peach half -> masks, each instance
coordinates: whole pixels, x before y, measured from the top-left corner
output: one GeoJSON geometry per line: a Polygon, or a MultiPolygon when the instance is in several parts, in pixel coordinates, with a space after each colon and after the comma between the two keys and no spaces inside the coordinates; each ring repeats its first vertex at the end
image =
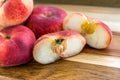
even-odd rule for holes
{"type": "Polygon", "coordinates": [[[51,33],[44,35],[37,40],[33,49],[33,56],[36,61],[42,64],[48,64],[54,62],[62,57],[63,58],[65,58],[79,54],[82,50],[86,43],[86,41],[83,36],[81,36],[78,32],[72,31],[61,31],[59,32],[51,33]]]}
{"type": "Polygon", "coordinates": [[[64,30],[71,30],[76,31],[80,33],[84,36],[86,40],[88,45],[91,47],[98,49],[100,49],[107,48],[109,45],[111,41],[112,37],[112,33],[109,27],[104,23],[102,21],[96,20],[83,14],[77,13],[73,13],[69,15],[65,18],[63,25],[64,30]]]}

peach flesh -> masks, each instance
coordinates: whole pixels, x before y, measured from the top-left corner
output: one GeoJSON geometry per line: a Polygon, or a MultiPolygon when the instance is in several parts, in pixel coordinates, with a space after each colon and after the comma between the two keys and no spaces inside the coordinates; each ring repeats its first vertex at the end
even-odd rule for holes
{"type": "Polygon", "coordinates": [[[82,34],[86,39],[88,45],[94,48],[100,49],[107,48],[110,44],[112,37],[112,33],[110,29],[107,25],[102,22],[98,20],[96,20],[90,17],[80,14],[76,13],[73,13],[69,15],[65,18],[64,24],[63,28],[64,26],[64,30],[73,30],[78,32],[82,34]]]}
{"type": "Polygon", "coordinates": [[[33,56],[36,61],[42,64],[48,64],[54,62],[62,57],[63,58],[65,58],[73,56],[79,54],[82,50],[86,43],[86,41],[83,36],[82,37],[79,33],[72,31],[61,31],[59,32],[51,33],[44,35],[38,39],[35,43],[35,45],[33,51],[33,56]]]}

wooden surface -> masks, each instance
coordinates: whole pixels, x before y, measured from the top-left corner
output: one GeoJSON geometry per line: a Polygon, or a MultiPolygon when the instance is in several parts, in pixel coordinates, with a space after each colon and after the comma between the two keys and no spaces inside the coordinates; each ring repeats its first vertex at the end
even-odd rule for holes
{"type": "Polygon", "coordinates": [[[79,55],[69,58],[65,59],[67,60],[80,62],[92,64],[101,65],[111,67],[120,68],[120,33],[114,33],[113,31],[113,38],[111,43],[109,47],[105,49],[101,50],[94,49],[89,47],[88,46],[83,49],[83,50],[79,55]]]}
{"type": "Polygon", "coordinates": [[[47,3],[51,4],[49,3],[54,4],[66,4],[79,5],[87,5],[98,6],[111,7],[120,7],[120,0],[35,0],[36,3],[47,3]]]}
{"type": "Polygon", "coordinates": [[[120,40],[120,26],[119,28],[120,20],[120,9],[118,8],[105,8],[82,6],[75,6],[57,5],[53,5],[56,6],[63,8],[69,12],[81,12],[93,17],[99,19],[103,21],[108,25],[109,25],[111,29],[113,32],[113,39],[110,45],[107,49],[101,50],[94,49],[87,46],[86,46],[80,54],[76,56],[65,59],[60,60],[52,64],[46,65],[42,65],[38,63],[33,60],[31,61],[27,64],[19,66],[13,67],[4,68],[0,68],[0,80],[120,80],[120,40]]]}
{"type": "MultiPolygon", "coordinates": [[[[60,60],[56,62],[56,63],[48,65],[41,65],[37,63],[34,61],[25,65],[20,66],[18,67],[4,68],[0,68],[0,75],[9,77],[13,77],[19,80],[19,79],[22,80],[120,80],[120,69],[109,67],[100,66],[96,65],[81,63],[68,61],[64,60],[60,60]]],[[[5,79],[8,80],[10,79],[5,79]]]]}

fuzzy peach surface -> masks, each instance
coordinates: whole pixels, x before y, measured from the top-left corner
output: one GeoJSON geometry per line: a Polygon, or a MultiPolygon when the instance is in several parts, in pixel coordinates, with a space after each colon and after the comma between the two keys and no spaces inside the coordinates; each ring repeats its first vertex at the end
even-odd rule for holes
{"type": "Polygon", "coordinates": [[[0,8],[0,29],[2,29],[6,27],[15,25],[23,23],[29,16],[31,13],[33,9],[33,0],[5,0],[7,1],[3,3],[0,8]]]}

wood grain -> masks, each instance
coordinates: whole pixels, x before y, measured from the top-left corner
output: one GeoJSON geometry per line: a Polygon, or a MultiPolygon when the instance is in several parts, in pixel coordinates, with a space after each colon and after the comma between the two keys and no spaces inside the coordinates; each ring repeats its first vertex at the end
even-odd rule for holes
{"type": "Polygon", "coordinates": [[[17,79],[4,76],[0,76],[0,80],[20,80],[22,79],[17,79]]]}
{"type": "Polygon", "coordinates": [[[31,62],[25,65],[20,66],[16,67],[2,68],[0,68],[0,75],[5,76],[11,77],[23,80],[119,80],[120,78],[120,69],[109,67],[107,67],[95,65],[88,64],[75,62],[63,60],[60,60],[58,61],[53,64],[46,65],[42,65],[34,61],[31,62]]]}
{"type": "Polygon", "coordinates": [[[118,0],[110,0],[112,1],[106,0],[70,0],[72,1],[66,0],[35,0],[36,3],[46,3],[59,4],[66,4],[79,5],[85,5],[98,6],[104,6],[109,7],[107,6],[112,7],[120,7],[120,1],[118,0]]]}
{"type": "Polygon", "coordinates": [[[120,46],[119,48],[120,44],[120,33],[117,33],[113,32],[113,37],[112,41],[110,45],[107,49],[99,50],[88,47],[88,46],[85,48],[84,49],[79,55],[65,59],[67,60],[80,62],[93,64],[107,66],[111,67],[120,68],[120,46]]]}

